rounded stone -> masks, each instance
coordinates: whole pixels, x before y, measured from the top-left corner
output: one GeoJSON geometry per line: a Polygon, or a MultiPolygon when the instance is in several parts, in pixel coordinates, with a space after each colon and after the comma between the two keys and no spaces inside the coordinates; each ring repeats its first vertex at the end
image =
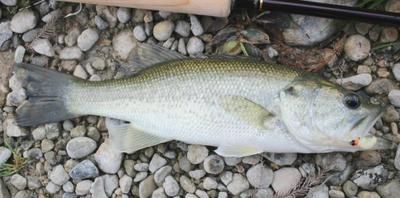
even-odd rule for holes
{"type": "Polygon", "coordinates": [[[172,33],[174,30],[174,24],[172,21],[166,20],[161,22],[160,22],[155,25],[153,29],[153,34],[156,39],[160,41],[165,41],[169,38],[171,37],[172,33]]]}
{"type": "Polygon", "coordinates": [[[98,33],[95,29],[89,28],[88,28],[81,33],[77,39],[77,43],[79,48],[83,51],[87,51],[93,47],[96,42],[97,42],[99,38],[99,34],[98,33]]]}
{"type": "Polygon", "coordinates": [[[216,155],[210,155],[205,159],[203,163],[204,169],[207,173],[214,174],[218,174],[222,172],[224,168],[224,161],[220,156],[216,155]]]}
{"type": "Polygon", "coordinates": [[[86,137],[78,137],[71,139],[67,144],[66,149],[68,156],[72,158],[77,159],[85,157],[92,153],[93,153],[97,146],[95,141],[90,138],[86,137]]]}
{"type": "Polygon", "coordinates": [[[37,18],[35,14],[32,10],[28,9],[25,9],[15,14],[12,18],[10,26],[11,30],[16,33],[23,33],[34,28],[36,26],[37,22],[37,18]]]}
{"type": "Polygon", "coordinates": [[[273,173],[272,169],[269,168],[264,166],[263,163],[261,163],[259,164],[254,166],[249,169],[246,174],[248,180],[251,185],[256,188],[261,188],[265,189],[269,187],[271,185],[273,178],[273,173]]]}
{"type": "Polygon", "coordinates": [[[294,168],[282,168],[274,172],[273,180],[271,185],[275,192],[283,193],[283,194],[288,192],[292,189],[299,183],[301,179],[301,175],[298,169],[294,168]]]}
{"type": "Polygon", "coordinates": [[[79,181],[90,178],[94,178],[98,176],[99,174],[99,172],[96,166],[89,160],[84,160],[72,168],[70,172],[69,173],[70,177],[75,181],[79,181]]]}
{"type": "Polygon", "coordinates": [[[188,148],[187,159],[193,164],[199,164],[203,162],[204,160],[208,155],[208,150],[205,146],[199,145],[189,145],[188,148]]]}
{"type": "Polygon", "coordinates": [[[355,61],[359,61],[364,59],[368,57],[371,49],[371,45],[369,40],[368,39],[361,35],[353,35],[346,39],[344,49],[346,54],[351,60],[355,61]]]}

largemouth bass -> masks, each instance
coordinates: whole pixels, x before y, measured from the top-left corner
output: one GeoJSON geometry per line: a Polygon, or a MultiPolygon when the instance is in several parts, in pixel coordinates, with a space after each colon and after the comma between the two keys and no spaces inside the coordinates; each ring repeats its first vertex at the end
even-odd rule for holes
{"type": "Polygon", "coordinates": [[[264,152],[279,152],[318,153],[338,151],[352,152],[361,150],[382,149],[390,148],[392,144],[384,139],[370,135],[369,131],[382,113],[382,107],[371,103],[368,99],[312,74],[282,66],[246,59],[217,58],[201,59],[189,59],[177,53],[150,44],[142,44],[135,53],[133,62],[137,64],[154,65],[129,78],[94,82],[88,81],[37,66],[26,64],[16,64],[16,75],[21,81],[26,90],[28,98],[16,111],[18,125],[29,126],[64,120],[84,115],[96,115],[125,121],[106,120],[112,145],[121,152],[131,153],[144,148],[173,140],[177,140],[192,144],[208,145],[217,147],[215,152],[223,156],[246,156],[264,152]]]}

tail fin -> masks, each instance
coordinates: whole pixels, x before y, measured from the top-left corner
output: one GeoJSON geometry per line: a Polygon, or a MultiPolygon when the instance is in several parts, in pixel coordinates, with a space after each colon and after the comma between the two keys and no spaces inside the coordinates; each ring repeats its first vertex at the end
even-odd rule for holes
{"type": "Polygon", "coordinates": [[[68,111],[64,104],[64,100],[68,85],[71,85],[76,78],[75,77],[64,74],[35,65],[21,63],[15,65],[15,72],[17,79],[21,81],[22,85],[25,89],[28,100],[16,109],[16,121],[21,126],[32,126],[46,123],[55,122],[80,116],[68,111]]]}

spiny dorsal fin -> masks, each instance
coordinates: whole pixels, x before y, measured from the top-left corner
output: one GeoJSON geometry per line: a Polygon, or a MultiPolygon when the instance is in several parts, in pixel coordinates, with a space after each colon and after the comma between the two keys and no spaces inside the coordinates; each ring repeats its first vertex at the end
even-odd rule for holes
{"type": "Polygon", "coordinates": [[[175,51],[170,50],[166,48],[154,44],[142,43],[138,45],[138,46],[131,55],[132,64],[143,68],[154,65],[160,63],[169,61],[174,60],[184,59],[187,58],[187,57],[175,51]]]}
{"type": "Polygon", "coordinates": [[[133,153],[136,151],[152,146],[169,141],[171,140],[158,137],[142,131],[136,128],[133,124],[127,123],[117,120],[106,118],[106,125],[108,129],[111,142],[112,146],[117,150],[121,152],[129,153],[133,153]]]}

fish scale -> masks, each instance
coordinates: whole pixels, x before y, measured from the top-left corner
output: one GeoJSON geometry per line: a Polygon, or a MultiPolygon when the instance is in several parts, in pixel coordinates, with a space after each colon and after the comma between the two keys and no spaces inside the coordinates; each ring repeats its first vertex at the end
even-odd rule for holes
{"type": "Polygon", "coordinates": [[[317,75],[280,65],[262,62],[246,58],[218,57],[203,59],[192,59],[160,47],[148,44],[142,44],[133,53],[133,63],[145,68],[147,63],[151,63],[151,67],[145,69],[131,77],[122,79],[91,82],[36,66],[25,64],[17,64],[17,75],[26,89],[29,99],[17,111],[17,123],[23,126],[29,126],[68,119],[84,115],[94,115],[107,117],[106,124],[113,147],[122,152],[131,153],[146,147],[173,140],[177,140],[193,144],[200,144],[218,147],[215,152],[224,156],[238,157],[251,155],[263,152],[294,152],[307,153],[341,151],[350,151],[390,148],[391,144],[377,137],[368,135],[369,130],[382,113],[381,108],[355,94],[325,80],[317,75]],[[347,103],[345,98],[358,99],[359,106],[351,107],[346,104],[358,104],[354,101],[347,103]],[[353,144],[353,140],[357,140],[357,145],[353,144]]]}

